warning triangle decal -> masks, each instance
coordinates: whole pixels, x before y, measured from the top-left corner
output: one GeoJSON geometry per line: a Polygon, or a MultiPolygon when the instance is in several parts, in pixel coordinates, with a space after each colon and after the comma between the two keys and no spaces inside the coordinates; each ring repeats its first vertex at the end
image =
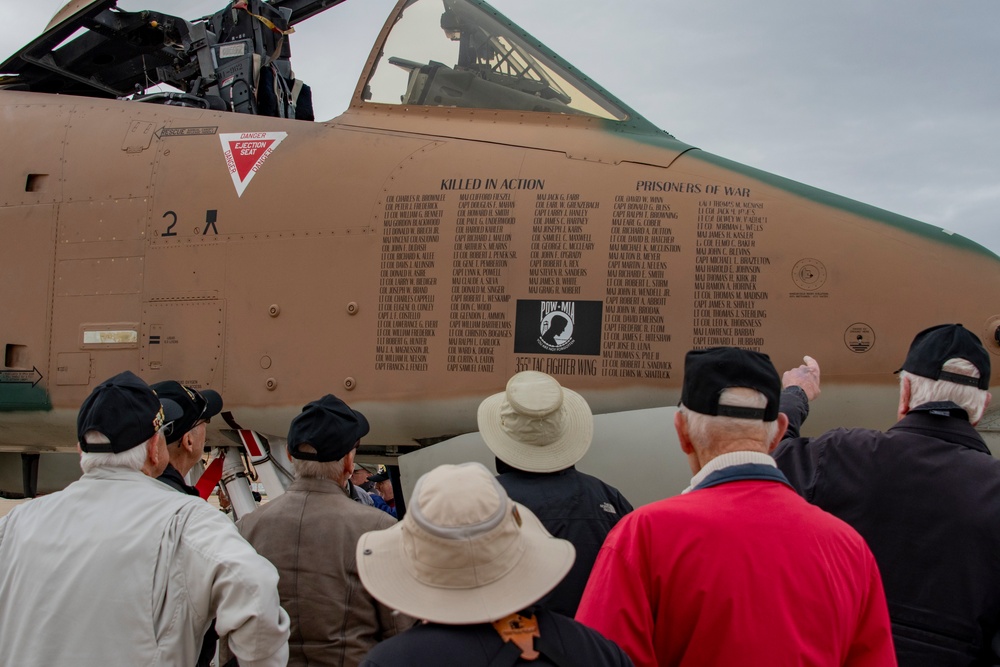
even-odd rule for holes
{"type": "Polygon", "coordinates": [[[288,134],[284,132],[247,132],[249,133],[226,134],[219,135],[228,168],[238,195],[241,196],[253,177],[261,168],[267,158],[278,146],[288,134]]]}

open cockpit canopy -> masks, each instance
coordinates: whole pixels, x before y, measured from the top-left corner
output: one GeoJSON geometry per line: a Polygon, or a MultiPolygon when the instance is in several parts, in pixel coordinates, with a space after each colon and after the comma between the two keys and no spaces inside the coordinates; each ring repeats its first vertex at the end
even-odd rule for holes
{"type": "Polygon", "coordinates": [[[363,93],[366,100],[380,103],[512,110],[591,115],[612,120],[625,120],[630,116],[620,105],[589,85],[568,66],[486,4],[464,0],[408,0],[383,47],[380,59],[363,93]]]}
{"type": "MultiPolygon", "coordinates": [[[[72,0],[55,16],[45,32],[0,66],[0,89],[113,98],[312,120],[311,89],[296,79],[291,67],[289,40],[296,24],[344,0],[235,0],[214,14],[190,20],[152,10],[124,11],[115,0],[72,0]]],[[[356,103],[523,111],[578,115],[645,125],[644,121],[482,0],[401,0],[392,15],[356,95],[356,103]]]]}

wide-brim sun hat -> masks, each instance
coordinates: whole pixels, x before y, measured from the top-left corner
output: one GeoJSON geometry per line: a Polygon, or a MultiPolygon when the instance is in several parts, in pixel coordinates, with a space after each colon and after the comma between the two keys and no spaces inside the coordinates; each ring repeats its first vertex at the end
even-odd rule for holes
{"type": "Polygon", "coordinates": [[[545,473],[563,470],[577,463],[588,452],[593,436],[593,416],[589,405],[581,395],[560,385],[552,376],[536,371],[523,371],[513,376],[508,382],[505,391],[489,397],[480,404],[478,411],[478,426],[485,443],[496,456],[509,465],[520,470],[545,473]]]}
{"type": "Polygon", "coordinates": [[[511,500],[490,472],[480,462],[439,466],[417,480],[405,518],[389,529],[364,533],[358,542],[356,555],[360,577],[368,592],[383,604],[415,618],[442,624],[467,625],[494,621],[533,605],[563,579],[576,559],[573,544],[550,535],[531,511],[511,500]]]}

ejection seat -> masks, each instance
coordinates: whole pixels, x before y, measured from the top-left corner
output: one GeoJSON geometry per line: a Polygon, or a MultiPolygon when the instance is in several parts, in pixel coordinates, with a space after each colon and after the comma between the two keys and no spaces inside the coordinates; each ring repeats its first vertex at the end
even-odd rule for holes
{"type": "Polygon", "coordinates": [[[261,0],[236,0],[208,19],[209,31],[216,36],[216,43],[210,47],[219,94],[228,109],[236,112],[304,120],[314,120],[310,87],[294,77],[290,61],[291,54],[288,36],[293,30],[288,27],[291,10],[272,7],[261,0]]]}

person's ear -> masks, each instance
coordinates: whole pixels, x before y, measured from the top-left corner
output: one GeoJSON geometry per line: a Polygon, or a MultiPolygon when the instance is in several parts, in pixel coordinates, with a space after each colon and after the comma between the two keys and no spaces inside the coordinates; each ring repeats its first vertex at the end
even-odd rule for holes
{"type": "Polygon", "coordinates": [[[769,443],[768,453],[773,452],[784,436],[787,430],[789,422],[787,415],[783,413],[779,412],[777,421],[778,423],[778,428],[775,437],[771,443],[769,443]]]}
{"type": "MultiPolygon", "coordinates": [[[[985,414],[986,410],[989,406],[991,401],[991,397],[992,397],[991,393],[987,392],[985,398],[983,409],[981,414],[985,414]]],[[[972,422],[972,426],[976,426],[982,418],[980,415],[980,419],[973,423],[972,422]]]]}
{"type": "Polygon", "coordinates": [[[155,436],[151,440],[147,447],[147,453],[146,460],[148,465],[155,471],[163,462],[161,453],[160,440],[164,440],[165,445],[165,437],[161,432],[157,432],[155,436]]]}
{"type": "Polygon", "coordinates": [[[900,388],[900,397],[897,414],[899,419],[900,419],[908,413],[910,409],[911,390],[909,377],[905,377],[901,379],[900,388]]]}
{"type": "Polygon", "coordinates": [[[344,463],[344,470],[349,477],[353,473],[355,460],[357,449],[355,448],[350,451],[343,459],[344,463]]]}
{"type": "Polygon", "coordinates": [[[694,451],[694,447],[689,437],[687,421],[682,412],[678,410],[675,414],[674,419],[674,424],[682,451],[686,454],[691,455],[694,451]]]}

